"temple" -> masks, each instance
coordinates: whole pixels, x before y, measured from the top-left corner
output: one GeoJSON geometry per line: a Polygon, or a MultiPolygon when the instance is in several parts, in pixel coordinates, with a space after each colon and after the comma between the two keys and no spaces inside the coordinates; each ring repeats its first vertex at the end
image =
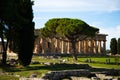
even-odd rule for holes
{"type": "MultiPolygon", "coordinates": [[[[52,38],[53,39],[49,38],[46,38],[40,37],[40,30],[38,29],[36,29],[35,32],[36,37],[35,42],[34,53],[45,54],[45,53],[48,54],[68,54],[72,53],[73,49],[72,50],[71,42],[60,39],[52,38]]],[[[88,37],[84,39],[80,40],[76,42],[76,53],[81,54],[81,53],[84,54],[100,54],[105,53],[106,49],[106,38],[107,34],[102,34],[96,33],[95,37],[88,37]]]]}
{"type": "MultiPolygon", "coordinates": [[[[35,39],[34,48],[34,53],[37,54],[68,54],[72,53],[73,49],[72,48],[71,42],[60,39],[52,38],[53,39],[47,38],[45,38],[41,37],[40,33],[40,29],[36,29],[35,32],[35,37],[36,35],[35,39]]],[[[107,34],[102,34],[96,33],[95,37],[88,37],[84,39],[78,40],[76,43],[76,50],[75,48],[76,53],[81,54],[100,54],[105,53],[106,49],[106,38],[107,34]]],[[[0,41],[0,52],[2,52],[2,45],[0,41]]],[[[8,48],[8,50],[7,53],[9,50],[8,48]]]]}

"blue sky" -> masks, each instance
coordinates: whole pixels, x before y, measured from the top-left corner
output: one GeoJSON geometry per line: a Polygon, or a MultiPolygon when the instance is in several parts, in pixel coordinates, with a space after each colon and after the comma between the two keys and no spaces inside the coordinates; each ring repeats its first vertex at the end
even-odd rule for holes
{"type": "Polygon", "coordinates": [[[120,0],[33,0],[35,1],[34,4],[33,8],[34,16],[35,28],[42,28],[46,22],[47,21],[52,18],[63,18],[61,17],[70,18],[77,18],[82,20],[89,24],[89,25],[94,26],[100,29],[100,33],[107,34],[108,34],[107,39],[107,49],[109,49],[109,46],[111,38],[116,38],[116,39],[120,38],[120,4],[120,0]]]}

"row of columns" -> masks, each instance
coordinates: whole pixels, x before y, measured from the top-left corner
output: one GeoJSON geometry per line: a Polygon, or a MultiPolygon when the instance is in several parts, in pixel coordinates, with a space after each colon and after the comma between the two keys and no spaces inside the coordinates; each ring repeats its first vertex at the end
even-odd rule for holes
{"type": "MultiPolygon", "coordinates": [[[[76,43],[76,52],[79,53],[105,53],[106,47],[106,41],[104,40],[102,41],[100,40],[96,41],[98,40],[82,40],[84,41],[80,41],[76,43]]],[[[67,42],[61,41],[59,45],[57,44],[56,43],[57,46],[56,47],[60,46],[58,47],[62,50],[59,52],[64,53],[71,53],[72,49],[71,43],[69,42],[67,42]]]]}
{"type": "MultiPolygon", "coordinates": [[[[73,49],[72,48],[72,44],[70,42],[58,40],[59,39],[53,39],[49,41],[46,41],[42,39],[39,41],[39,45],[41,46],[37,46],[42,48],[36,48],[41,50],[41,53],[72,53],[73,49]]],[[[76,52],[79,53],[105,53],[106,47],[106,40],[84,40],[76,42],[76,52]]]]}
{"type": "Polygon", "coordinates": [[[83,41],[79,41],[77,45],[79,46],[77,46],[78,48],[78,52],[81,53],[104,53],[106,49],[106,41],[102,41],[92,40],[85,40],[83,41]]]}

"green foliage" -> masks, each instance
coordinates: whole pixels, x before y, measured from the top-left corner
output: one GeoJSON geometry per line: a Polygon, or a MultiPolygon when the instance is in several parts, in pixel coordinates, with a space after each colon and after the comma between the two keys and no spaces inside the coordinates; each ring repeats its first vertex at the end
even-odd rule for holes
{"type": "Polygon", "coordinates": [[[110,53],[110,50],[108,49],[107,48],[106,53],[110,53]]]}
{"type": "MultiPolygon", "coordinates": [[[[5,62],[7,61],[5,61],[7,57],[6,55],[6,51],[8,46],[9,45],[5,44],[4,39],[8,40],[7,41],[7,43],[10,43],[8,42],[16,39],[16,35],[18,35],[16,32],[16,28],[18,31],[19,27],[17,26],[15,26],[19,24],[15,22],[19,20],[16,20],[16,17],[18,13],[16,9],[15,10],[17,3],[16,4],[15,0],[0,0],[0,24],[2,24],[4,28],[2,31],[3,32],[5,32],[1,35],[5,36],[0,38],[2,38],[2,44],[4,53],[3,56],[3,62],[7,63],[5,62]],[[7,26],[7,30],[6,28],[7,26]]],[[[0,32],[1,33],[1,30],[0,32]]]]}
{"type": "Polygon", "coordinates": [[[114,55],[117,54],[117,42],[116,38],[112,38],[110,44],[111,53],[114,55]]]}
{"type": "Polygon", "coordinates": [[[120,38],[118,38],[117,49],[117,54],[120,54],[120,38]]]}
{"type": "Polygon", "coordinates": [[[17,8],[21,8],[19,9],[20,17],[21,15],[24,19],[23,21],[24,23],[23,23],[19,24],[22,25],[20,30],[19,33],[18,40],[19,38],[18,43],[18,50],[19,48],[18,53],[18,58],[21,65],[26,66],[30,64],[33,53],[34,43],[34,22],[32,22],[33,16],[32,9],[32,5],[30,0],[26,0],[22,1],[20,0],[22,5],[17,8]],[[28,21],[25,21],[25,23],[24,20],[26,20],[28,21]]]}
{"type": "MultiPolygon", "coordinates": [[[[26,66],[30,64],[33,52],[34,44],[34,22],[32,21],[33,19],[32,7],[33,3],[31,0],[0,0],[0,21],[4,22],[8,27],[8,32],[6,36],[6,37],[10,44],[9,45],[10,49],[18,53],[19,62],[24,66],[26,66]]],[[[1,35],[1,30],[0,33],[1,35]]]]}
{"type": "Polygon", "coordinates": [[[57,36],[55,35],[58,35],[62,37],[65,37],[69,39],[76,39],[82,35],[94,36],[96,34],[94,33],[100,30],[96,28],[94,28],[92,27],[88,25],[88,24],[81,20],[77,19],[63,18],[52,18],[54,19],[50,19],[50,20],[46,22],[45,26],[42,30],[42,35],[48,37],[52,37],[50,36],[55,37],[57,36]]]}
{"type": "MultiPolygon", "coordinates": [[[[91,37],[95,36],[95,33],[99,31],[99,29],[97,28],[92,27],[88,25],[88,24],[83,21],[78,19],[64,18],[54,18],[52,19],[51,19],[45,23],[45,27],[41,29],[41,35],[43,35],[45,37],[54,38],[52,37],[58,38],[62,38],[64,40],[66,38],[72,43],[73,53],[74,53],[73,56],[76,57],[75,54],[75,44],[77,40],[78,39],[82,36],[84,35],[86,37],[90,36],[91,37]]],[[[84,39],[83,37],[82,39],[84,39]]]]}

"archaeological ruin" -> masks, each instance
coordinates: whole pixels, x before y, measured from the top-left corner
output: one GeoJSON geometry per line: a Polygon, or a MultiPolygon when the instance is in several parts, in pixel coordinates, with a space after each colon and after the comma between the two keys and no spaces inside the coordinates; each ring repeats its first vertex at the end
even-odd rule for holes
{"type": "MultiPolygon", "coordinates": [[[[40,36],[40,31],[41,30],[37,29],[36,28],[35,33],[36,36],[35,43],[34,53],[45,54],[43,53],[51,54],[55,53],[53,54],[60,54],[58,53],[63,54],[67,54],[72,53],[73,50],[71,46],[71,42],[60,39],[52,38],[53,39],[49,38],[44,38],[40,36]]],[[[107,34],[102,34],[96,33],[95,37],[88,37],[82,40],[77,41],[76,44],[76,53],[92,54],[92,53],[96,54],[99,53],[97,54],[105,53],[106,49],[106,38],[107,34]]]]}

